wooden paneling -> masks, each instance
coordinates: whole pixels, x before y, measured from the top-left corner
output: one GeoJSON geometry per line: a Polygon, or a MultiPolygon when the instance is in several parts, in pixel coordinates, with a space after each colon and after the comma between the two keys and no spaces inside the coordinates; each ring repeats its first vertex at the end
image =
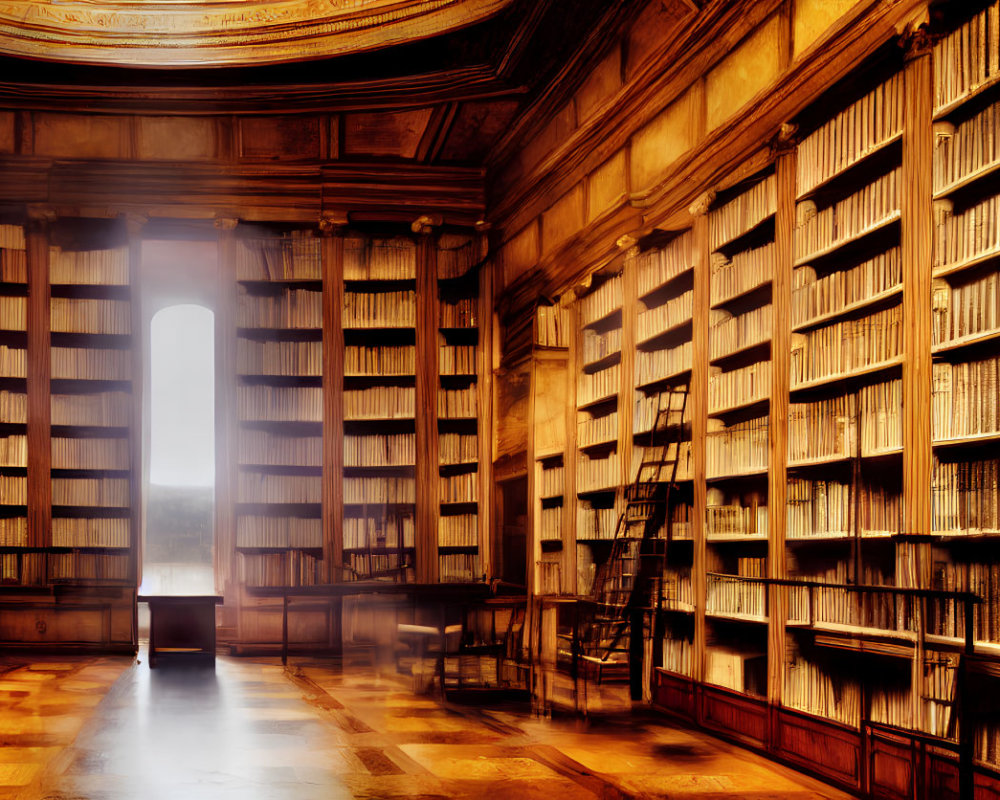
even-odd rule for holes
{"type": "Polygon", "coordinates": [[[867,750],[869,785],[868,790],[871,797],[880,800],[911,800],[914,796],[914,781],[915,769],[912,745],[901,737],[890,737],[873,733],[867,740],[867,750]]]}
{"type": "Polygon", "coordinates": [[[701,700],[701,724],[726,735],[760,748],[765,747],[767,739],[768,718],[766,701],[754,699],[703,684],[700,688],[701,700]]]}
{"type": "Polygon", "coordinates": [[[859,732],[823,722],[819,720],[779,710],[775,717],[777,730],[773,734],[775,752],[782,758],[842,786],[855,790],[860,789],[861,773],[861,749],[859,732]]]}
{"type": "Polygon", "coordinates": [[[690,719],[695,719],[695,694],[693,681],[668,673],[661,669],[654,669],[653,702],[654,706],[660,707],[690,719]]]}
{"type": "Polygon", "coordinates": [[[433,113],[431,107],[409,111],[351,113],[344,116],[343,146],[345,155],[392,156],[413,159],[433,113]]]}
{"type": "Polygon", "coordinates": [[[320,159],[323,153],[321,146],[321,120],[317,117],[276,117],[252,117],[240,119],[238,125],[239,154],[242,158],[274,160],[279,157],[293,159],[320,159]]]}

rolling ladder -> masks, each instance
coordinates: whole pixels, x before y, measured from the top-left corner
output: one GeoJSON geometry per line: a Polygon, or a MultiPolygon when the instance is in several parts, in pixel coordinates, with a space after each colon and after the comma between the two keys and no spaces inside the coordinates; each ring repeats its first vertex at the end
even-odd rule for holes
{"type": "Polygon", "coordinates": [[[676,481],[688,399],[688,387],[670,387],[658,395],[656,405],[657,410],[644,453],[637,466],[635,480],[625,489],[624,508],[618,519],[609,557],[597,570],[588,607],[578,628],[578,639],[573,644],[581,666],[600,683],[606,678],[621,679],[629,674],[630,632],[634,615],[655,605],[662,585],[662,578],[670,532],[668,521],[670,491],[676,481]],[[667,539],[660,538],[657,532],[666,527],[667,539]]]}

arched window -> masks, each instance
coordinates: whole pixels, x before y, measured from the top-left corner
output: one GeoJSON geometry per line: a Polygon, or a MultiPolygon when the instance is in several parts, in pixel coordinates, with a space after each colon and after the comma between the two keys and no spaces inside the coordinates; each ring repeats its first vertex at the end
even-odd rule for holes
{"type": "MultiPolygon", "coordinates": [[[[185,585],[200,574],[211,585],[212,550],[214,543],[215,417],[214,313],[203,305],[179,304],[160,309],[150,322],[149,371],[150,378],[149,483],[147,494],[144,561],[147,568],[156,565],[161,574],[183,576],[185,585]]],[[[164,577],[164,581],[174,583],[174,578],[164,577]]]]}

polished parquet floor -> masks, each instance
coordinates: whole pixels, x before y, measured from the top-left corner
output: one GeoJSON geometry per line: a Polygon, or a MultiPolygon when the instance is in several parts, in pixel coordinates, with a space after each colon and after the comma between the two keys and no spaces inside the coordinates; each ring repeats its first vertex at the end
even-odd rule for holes
{"type": "Polygon", "coordinates": [[[337,800],[341,798],[472,798],[550,800],[597,798],[724,798],[736,800],[845,798],[841,793],[738,748],[643,713],[586,723],[573,719],[544,719],[518,708],[484,710],[445,704],[435,695],[415,694],[406,678],[365,668],[310,660],[284,670],[276,659],[218,658],[215,669],[161,668],[151,671],[143,661],[112,657],[34,658],[7,656],[0,661],[0,799],[109,800],[337,800]]]}

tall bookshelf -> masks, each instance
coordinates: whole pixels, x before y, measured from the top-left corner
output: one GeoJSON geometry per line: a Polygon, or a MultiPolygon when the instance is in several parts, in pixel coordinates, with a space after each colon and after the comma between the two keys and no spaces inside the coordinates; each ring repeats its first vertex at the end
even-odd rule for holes
{"type": "Polygon", "coordinates": [[[26,227],[5,223],[0,234],[0,302],[3,308],[0,420],[4,440],[0,466],[3,576],[0,591],[4,622],[0,636],[6,644],[131,649],[136,645],[135,590],[138,577],[138,438],[134,374],[138,363],[133,251],[124,219],[58,220],[41,215],[26,227]]]}

